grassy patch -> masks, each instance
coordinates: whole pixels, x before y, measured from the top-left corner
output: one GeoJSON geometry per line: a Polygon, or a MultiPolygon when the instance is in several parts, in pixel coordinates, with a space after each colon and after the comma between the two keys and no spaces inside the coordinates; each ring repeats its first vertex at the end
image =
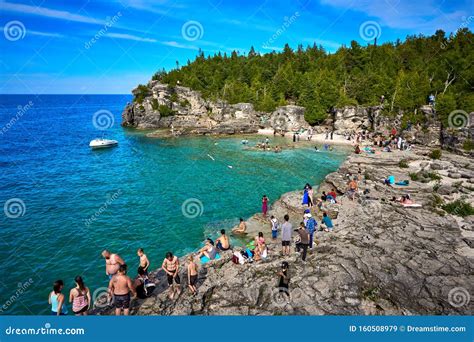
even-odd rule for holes
{"type": "Polygon", "coordinates": [[[447,212],[453,215],[464,217],[471,215],[474,215],[474,208],[468,203],[462,200],[456,200],[456,201],[443,205],[442,208],[443,209],[447,212]]]}
{"type": "Polygon", "coordinates": [[[404,159],[403,159],[399,161],[398,166],[401,168],[409,168],[408,161],[404,159]]]}
{"type": "Polygon", "coordinates": [[[166,117],[174,115],[175,113],[172,109],[165,105],[159,105],[158,109],[160,113],[161,117],[166,117]]]}
{"type": "Polygon", "coordinates": [[[429,155],[430,158],[435,160],[439,160],[441,158],[442,154],[441,150],[439,149],[434,149],[436,150],[432,150],[429,155]]]}
{"type": "Polygon", "coordinates": [[[470,151],[474,149],[474,141],[470,139],[466,140],[465,140],[463,144],[463,149],[466,151],[470,151]]]}
{"type": "Polygon", "coordinates": [[[412,181],[417,181],[419,180],[419,176],[418,173],[409,173],[409,176],[412,181]]]}

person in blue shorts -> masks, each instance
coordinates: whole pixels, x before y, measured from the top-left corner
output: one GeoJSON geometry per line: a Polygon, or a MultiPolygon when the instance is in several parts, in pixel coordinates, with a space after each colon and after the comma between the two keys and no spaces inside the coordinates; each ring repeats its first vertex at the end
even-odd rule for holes
{"type": "Polygon", "coordinates": [[[278,234],[278,220],[272,215],[270,219],[271,225],[272,239],[275,240],[277,238],[278,234]]]}

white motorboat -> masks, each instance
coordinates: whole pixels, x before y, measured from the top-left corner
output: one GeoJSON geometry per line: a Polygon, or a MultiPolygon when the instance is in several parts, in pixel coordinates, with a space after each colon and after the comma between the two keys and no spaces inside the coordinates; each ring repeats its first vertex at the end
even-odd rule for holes
{"type": "Polygon", "coordinates": [[[105,148],[112,147],[118,145],[118,141],[114,140],[104,139],[95,139],[90,142],[89,146],[94,149],[97,148],[105,148]]]}

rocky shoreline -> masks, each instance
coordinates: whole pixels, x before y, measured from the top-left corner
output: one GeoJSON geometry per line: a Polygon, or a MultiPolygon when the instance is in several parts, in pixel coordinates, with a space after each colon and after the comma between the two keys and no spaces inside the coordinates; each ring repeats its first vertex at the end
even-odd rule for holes
{"type": "MultiPolygon", "coordinates": [[[[192,297],[185,288],[187,276],[182,275],[183,293],[172,301],[166,295],[166,278],[163,271],[151,273],[159,284],[151,298],[135,301],[131,312],[136,315],[411,315],[455,314],[469,315],[474,312],[474,239],[474,216],[461,217],[449,214],[441,208],[441,203],[450,203],[459,199],[474,204],[474,167],[471,158],[444,152],[440,160],[433,160],[429,158],[430,149],[417,146],[414,150],[349,156],[336,172],[329,174],[315,192],[315,197],[324,190],[335,189],[341,194],[345,192],[348,174],[360,175],[359,189],[367,193],[354,201],[344,196],[339,197],[339,204],[328,204],[324,209],[334,218],[335,228],[333,232],[316,232],[318,244],[303,263],[295,253],[290,257],[281,257],[279,240],[270,241],[270,224],[259,213],[247,220],[249,240],[262,230],[269,245],[269,256],[266,260],[242,265],[232,264],[230,252],[224,253],[221,259],[201,266],[199,270],[198,294],[192,297]],[[290,286],[291,300],[289,305],[276,287],[278,266],[285,260],[289,262],[292,275],[290,286]],[[393,174],[397,180],[410,179],[409,174],[421,175],[417,181],[410,180],[409,186],[386,186],[381,179],[393,174]],[[409,193],[416,203],[422,204],[422,208],[407,208],[389,199],[409,193]],[[423,174],[438,175],[424,180],[423,174]]],[[[285,194],[271,206],[269,215],[275,215],[280,221],[287,212],[295,229],[302,219],[301,190],[285,194]]],[[[110,314],[112,310],[96,302],[95,314],[110,314]]],[[[314,211],[319,221],[321,211],[314,211]]]]}

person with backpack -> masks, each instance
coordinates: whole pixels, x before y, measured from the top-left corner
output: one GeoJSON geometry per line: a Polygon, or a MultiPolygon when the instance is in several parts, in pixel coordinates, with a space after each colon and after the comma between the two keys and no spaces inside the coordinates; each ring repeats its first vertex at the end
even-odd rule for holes
{"type": "Polygon", "coordinates": [[[148,277],[147,272],[143,269],[138,268],[138,275],[134,282],[134,287],[138,298],[143,299],[150,297],[156,287],[156,284],[151,281],[148,277]]]}
{"type": "Polygon", "coordinates": [[[84,284],[83,280],[81,276],[76,276],[75,278],[76,288],[71,289],[69,297],[69,302],[72,303],[72,309],[75,315],[78,316],[87,315],[87,311],[89,310],[91,301],[91,297],[89,289],[84,284]]]}
{"type": "Polygon", "coordinates": [[[308,213],[304,215],[306,219],[306,224],[305,224],[307,232],[308,232],[309,236],[309,248],[312,249],[313,247],[313,239],[314,233],[316,230],[317,224],[316,220],[312,217],[311,213],[308,213]]]}
{"type": "Polygon", "coordinates": [[[301,222],[300,225],[299,229],[295,230],[298,233],[299,237],[299,242],[296,243],[296,251],[299,252],[302,248],[302,260],[305,261],[306,259],[307,251],[309,244],[309,234],[306,229],[304,225],[304,222],[301,222]]]}
{"type": "Polygon", "coordinates": [[[272,238],[273,240],[277,239],[278,233],[279,224],[277,219],[272,215],[270,219],[271,227],[272,238]]]}

